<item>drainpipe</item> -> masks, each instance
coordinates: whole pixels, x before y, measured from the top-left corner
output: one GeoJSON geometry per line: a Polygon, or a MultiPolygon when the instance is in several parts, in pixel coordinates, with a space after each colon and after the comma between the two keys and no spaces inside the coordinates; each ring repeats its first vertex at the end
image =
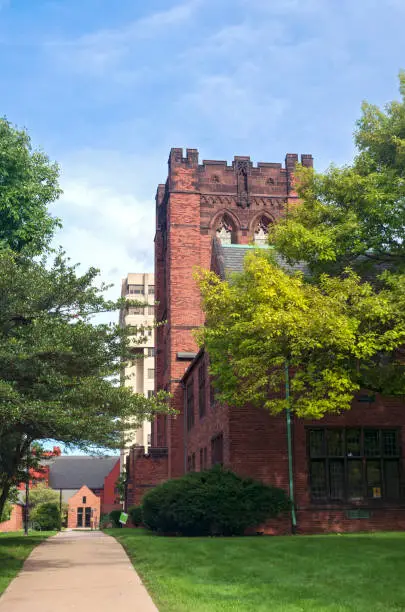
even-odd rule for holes
{"type": "Polygon", "coordinates": [[[185,383],[181,380],[181,386],[183,390],[183,409],[184,437],[183,435],[184,441],[183,447],[184,461],[184,474],[186,474],[188,465],[187,464],[187,398],[186,387],[185,383]]]}
{"type": "Polygon", "coordinates": [[[289,363],[287,359],[285,362],[285,394],[287,407],[286,410],[287,445],[288,455],[288,464],[289,486],[289,494],[291,501],[291,528],[292,534],[296,534],[297,524],[295,505],[294,490],[293,467],[292,444],[291,410],[290,409],[290,390],[289,367],[289,363]]]}

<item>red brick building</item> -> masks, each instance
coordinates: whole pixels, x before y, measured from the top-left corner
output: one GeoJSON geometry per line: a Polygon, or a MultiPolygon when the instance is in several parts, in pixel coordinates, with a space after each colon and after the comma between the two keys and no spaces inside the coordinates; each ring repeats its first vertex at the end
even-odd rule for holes
{"type": "MultiPolygon", "coordinates": [[[[298,155],[287,154],[284,165],[277,163],[260,163],[255,167],[248,157],[236,157],[230,166],[224,161],[205,161],[199,164],[196,150],[172,149],[169,158],[169,174],[165,185],[159,185],[156,199],[155,288],[157,305],[156,320],[165,323],[157,328],[156,351],[156,386],[172,393],[178,416],[169,418],[160,415],[153,424],[152,447],[147,457],[139,447],[133,450],[128,462],[127,504],[138,503],[146,489],[164,480],[220,463],[243,475],[248,475],[289,490],[286,416],[271,417],[265,410],[222,406],[215,401],[208,375],[208,356],[196,346],[192,331],[203,323],[199,292],[193,277],[194,266],[210,267],[224,278],[228,272],[242,269],[243,259],[250,243],[264,244],[269,224],[276,222],[297,199],[292,178],[298,155]]],[[[402,529],[405,525],[405,507],[402,501],[402,458],[405,442],[400,430],[405,421],[405,404],[401,400],[369,396],[365,393],[356,399],[350,412],[313,422],[294,419],[292,454],[298,532],[373,529],[402,529]]],[[[287,517],[264,527],[266,532],[289,532],[290,522],[287,517]]],[[[312,167],[312,156],[301,155],[301,164],[312,167]]]]}

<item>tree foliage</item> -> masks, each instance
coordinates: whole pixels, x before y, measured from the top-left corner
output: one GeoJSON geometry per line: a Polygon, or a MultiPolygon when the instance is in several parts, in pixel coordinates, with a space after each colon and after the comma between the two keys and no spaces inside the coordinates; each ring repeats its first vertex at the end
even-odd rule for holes
{"type": "Polygon", "coordinates": [[[159,412],[170,411],[164,394],[146,398],[119,384],[126,362],[131,356],[131,345],[129,339],[132,329],[121,330],[118,325],[93,324],[92,315],[116,308],[117,304],[106,301],[103,296],[104,287],[97,288],[94,283],[98,270],[92,269],[82,275],[78,275],[75,267],[70,266],[62,255],[58,255],[51,267],[5,250],[0,252],[0,401],[0,486],[6,499],[6,489],[20,478],[29,445],[35,440],[53,439],[85,450],[97,447],[118,448],[124,431],[159,412]]]}
{"type": "Polygon", "coordinates": [[[350,408],[354,394],[361,388],[388,394],[404,395],[405,391],[404,361],[405,301],[405,74],[400,77],[402,101],[389,103],[384,111],[365,102],[355,136],[358,153],[352,165],[341,168],[332,167],[324,174],[317,174],[312,169],[298,168],[296,176],[300,201],[272,230],[269,242],[290,265],[306,263],[306,275],[283,270],[276,259],[265,253],[254,253],[246,258],[244,273],[224,283],[208,271],[199,274],[207,325],[199,336],[209,352],[212,372],[222,400],[238,406],[247,403],[264,406],[275,413],[286,407],[283,389],[287,363],[291,381],[291,408],[302,417],[316,417],[350,408]]]}
{"type": "Polygon", "coordinates": [[[56,200],[61,193],[58,183],[59,171],[57,164],[51,163],[45,154],[32,148],[30,137],[25,131],[14,128],[4,117],[0,123],[0,248],[7,246],[13,250],[19,252],[24,249],[33,254],[41,253],[49,242],[56,227],[60,225],[59,220],[51,216],[47,207],[56,200]]]}

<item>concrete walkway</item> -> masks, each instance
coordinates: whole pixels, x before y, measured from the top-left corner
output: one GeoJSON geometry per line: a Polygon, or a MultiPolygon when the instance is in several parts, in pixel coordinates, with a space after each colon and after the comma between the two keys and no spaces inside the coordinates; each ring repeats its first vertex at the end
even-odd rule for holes
{"type": "Polygon", "coordinates": [[[45,541],[34,550],[26,561],[20,574],[14,579],[0,599],[0,612],[65,612],[69,611],[84,612],[117,612],[121,610],[131,610],[131,612],[158,612],[122,547],[115,539],[100,532],[86,532],[66,531],[45,541]]]}

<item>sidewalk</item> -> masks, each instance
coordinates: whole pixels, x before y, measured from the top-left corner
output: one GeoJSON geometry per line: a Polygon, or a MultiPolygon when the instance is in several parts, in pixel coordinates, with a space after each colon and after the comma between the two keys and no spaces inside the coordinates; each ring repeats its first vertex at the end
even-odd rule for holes
{"type": "Polygon", "coordinates": [[[88,612],[93,609],[99,612],[115,612],[119,610],[131,610],[131,612],[158,612],[122,547],[115,539],[100,532],[85,532],[67,531],[50,538],[36,548],[26,561],[22,570],[0,598],[0,612],[79,612],[88,612]]]}

